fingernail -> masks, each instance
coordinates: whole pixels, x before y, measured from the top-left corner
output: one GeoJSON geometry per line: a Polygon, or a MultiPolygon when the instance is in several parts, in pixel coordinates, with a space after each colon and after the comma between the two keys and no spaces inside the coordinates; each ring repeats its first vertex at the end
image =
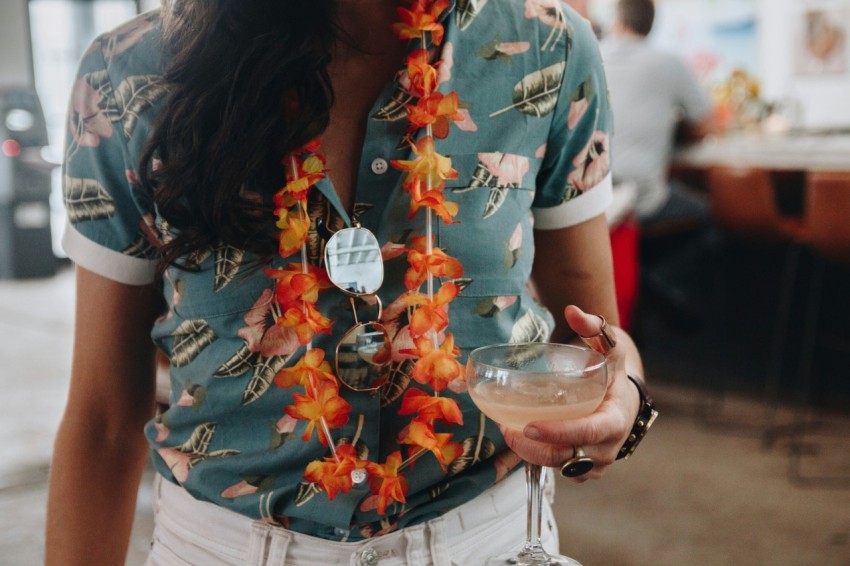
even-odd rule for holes
{"type": "Polygon", "coordinates": [[[536,427],[530,426],[525,428],[524,434],[528,439],[536,440],[540,439],[541,435],[540,431],[536,427]]]}

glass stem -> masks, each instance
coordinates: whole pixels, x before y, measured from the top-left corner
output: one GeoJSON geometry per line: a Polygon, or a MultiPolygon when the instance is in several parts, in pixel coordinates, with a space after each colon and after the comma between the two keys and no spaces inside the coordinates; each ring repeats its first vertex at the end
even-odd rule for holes
{"type": "Polygon", "coordinates": [[[526,462],[525,467],[527,490],[527,534],[524,552],[534,551],[532,552],[542,551],[541,540],[542,503],[541,466],[526,462]]]}

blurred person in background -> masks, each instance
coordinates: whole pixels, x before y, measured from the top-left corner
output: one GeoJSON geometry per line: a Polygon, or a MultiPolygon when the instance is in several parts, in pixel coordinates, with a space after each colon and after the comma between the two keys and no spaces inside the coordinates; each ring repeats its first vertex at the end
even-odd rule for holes
{"type": "MultiPolygon", "coordinates": [[[[694,74],[677,55],[660,50],[651,45],[648,39],[655,17],[655,6],[653,0],[618,0],[612,25],[605,32],[601,46],[615,122],[611,143],[613,156],[612,169],[615,186],[628,183],[636,188],[635,208],[642,234],[663,233],[687,227],[689,235],[698,234],[710,218],[706,197],[681,183],[669,178],[669,168],[677,136],[698,141],[712,129],[712,110],[710,100],[694,74]]],[[[687,292],[676,280],[691,259],[690,253],[674,253],[656,265],[647,264],[653,258],[642,258],[643,279],[678,307],[687,307],[687,292]]],[[[690,247],[687,242],[681,241],[682,248],[690,247]]]]}

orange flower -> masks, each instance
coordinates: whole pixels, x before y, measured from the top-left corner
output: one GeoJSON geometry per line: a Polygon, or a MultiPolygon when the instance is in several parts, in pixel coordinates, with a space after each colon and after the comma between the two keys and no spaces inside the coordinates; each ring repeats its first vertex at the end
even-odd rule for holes
{"type": "Polygon", "coordinates": [[[402,353],[412,354],[418,358],[411,372],[411,377],[419,383],[430,385],[434,391],[439,392],[444,390],[451,381],[461,376],[462,368],[456,359],[460,354],[460,350],[454,346],[453,336],[450,332],[443,343],[439,348],[435,348],[430,337],[422,336],[415,340],[416,349],[408,350],[402,350],[402,353]]]}
{"type": "Polygon", "coordinates": [[[348,417],[351,407],[343,398],[338,395],[338,387],[335,383],[321,382],[313,393],[308,390],[307,395],[293,394],[294,404],[286,407],[286,414],[295,419],[309,422],[301,439],[306,442],[311,439],[313,430],[317,429],[318,440],[327,447],[328,440],[320,423],[323,417],[329,429],[339,428],[348,422],[348,417]]]}
{"type": "Polygon", "coordinates": [[[401,299],[410,306],[417,307],[410,321],[409,330],[412,337],[416,338],[425,334],[430,331],[439,332],[445,329],[449,322],[446,305],[454,299],[460,292],[460,288],[454,283],[448,282],[443,284],[432,301],[426,295],[418,293],[406,293],[401,299]]]}
{"type": "Polygon", "coordinates": [[[281,369],[275,377],[274,381],[279,387],[286,388],[302,384],[305,388],[314,387],[323,382],[336,383],[336,378],[332,372],[330,364],[325,359],[325,352],[319,348],[308,350],[294,366],[281,369]]]}
{"type": "Polygon", "coordinates": [[[303,273],[303,263],[291,263],[284,269],[265,269],[266,275],[276,280],[275,294],[278,302],[284,310],[292,303],[296,301],[302,301],[310,303],[317,303],[319,291],[332,286],[325,270],[307,263],[307,273],[303,273]]]}
{"type": "Polygon", "coordinates": [[[299,303],[293,303],[276,322],[279,326],[294,328],[299,341],[302,345],[308,343],[316,333],[321,333],[330,334],[332,321],[323,315],[310,303],[303,302],[299,303]]]}
{"type": "Polygon", "coordinates": [[[365,468],[367,463],[357,458],[354,448],[351,444],[344,444],[336,447],[336,457],[328,457],[321,461],[315,461],[308,464],[304,476],[307,481],[318,483],[327,494],[330,501],[340,492],[347,493],[354,486],[351,477],[352,471],[365,468]]]}
{"type": "Polygon", "coordinates": [[[408,490],[408,483],[398,470],[401,464],[402,459],[400,451],[395,451],[387,457],[386,464],[368,463],[366,467],[370,475],[370,486],[372,493],[378,496],[377,507],[378,514],[385,514],[387,505],[392,502],[406,503],[405,495],[408,490]]]}
{"type": "Polygon", "coordinates": [[[398,415],[417,414],[415,420],[431,424],[438,419],[447,424],[463,425],[463,416],[460,408],[456,400],[446,397],[436,397],[418,389],[408,389],[405,393],[398,415]]]}
{"type": "Polygon", "coordinates": [[[288,257],[300,251],[302,246],[306,240],[310,222],[307,215],[296,209],[278,208],[275,212],[278,218],[275,226],[280,229],[279,238],[279,254],[283,257],[288,257]]]}
{"type": "Polygon", "coordinates": [[[463,121],[463,115],[458,112],[459,103],[457,93],[453,91],[445,96],[439,92],[434,92],[427,96],[420,98],[416,106],[408,105],[408,119],[411,125],[409,132],[413,131],[431,124],[434,137],[441,139],[448,137],[450,121],[463,121]]]}
{"type": "Polygon", "coordinates": [[[430,61],[431,56],[427,50],[423,49],[416,49],[409,54],[406,59],[408,84],[407,89],[412,96],[419,97],[423,97],[431,95],[435,90],[439,81],[438,67],[443,63],[439,60],[432,65],[430,61]]]}
{"type": "Polygon", "coordinates": [[[421,0],[416,0],[408,10],[400,6],[397,11],[401,21],[393,24],[391,29],[402,39],[423,38],[426,31],[430,32],[432,41],[436,45],[442,44],[444,32],[443,25],[438,22],[440,16],[449,4],[448,0],[437,0],[432,3],[421,0]]]}
{"type": "Polygon", "coordinates": [[[310,189],[325,176],[326,171],[324,157],[320,155],[311,155],[305,159],[301,159],[293,155],[284,159],[287,183],[274,195],[274,204],[278,207],[290,207],[299,202],[304,202],[310,189]]]}
{"type": "Polygon", "coordinates": [[[433,190],[422,192],[422,187],[421,180],[416,177],[408,188],[411,195],[409,211],[409,219],[413,218],[420,207],[430,208],[442,219],[445,224],[449,224],[453,222],[453,217],[457,215],[459,208],[458,203],[446,202],[444,194],[441,190],[433,190]]]}
{"type": "Polygon", "coordinates": [[[406,287],[411,290],[418,288],[426,279],[429,272],[436,277],[446,277],[454,279],[462,276],[464,272],[462,266],[458,260],[448,255],[439,248],[433,246],[430,254],[427,253],[427,236],[417,236],[411,240],[411,248],[408,248],[408,261],[411,267],[406,271],[404,279],[406,287]]]}
{"type": "Polygon", "coordinates": [[[392,166],[405,172],[405,177],[402,184],[407,189],[417,177],[427,188],[429,181],[431,189],[437,190],[443,188],[446,179],[455,179],[460,174],[452,168],[451,159],[436,153],[434,139],[430,136],[423,136],[415,145],[411,143],[411,149],[417,157],[412,160],[395,160],[391,162],[392,166]]]}
{"type": "MultiPolygon", "coordinates": [[[[416,446],[421,450],[428,450],[434,454],[444,471],[447,465],[461,455],[462,447],[459,443],[451,441],[452,433],[436,433],[431,425],[423,421],[415,420],[402,431],[399,443],[416,446]]],[[[411,457],[420,450],[411,450],[411,457]]]]}

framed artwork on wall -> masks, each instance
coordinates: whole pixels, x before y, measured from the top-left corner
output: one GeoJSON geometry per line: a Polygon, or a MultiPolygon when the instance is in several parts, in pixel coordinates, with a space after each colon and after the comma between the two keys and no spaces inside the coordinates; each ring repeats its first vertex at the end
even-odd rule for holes
{"type": "Polygon", "coordinates": [[[842,76],[848,73],[848,35],[850,31],[850,2],[833,3],[805,5],[800,14],[796,36],[794,53],[795,57],[794,70],[796,75],[842,76]]]}

